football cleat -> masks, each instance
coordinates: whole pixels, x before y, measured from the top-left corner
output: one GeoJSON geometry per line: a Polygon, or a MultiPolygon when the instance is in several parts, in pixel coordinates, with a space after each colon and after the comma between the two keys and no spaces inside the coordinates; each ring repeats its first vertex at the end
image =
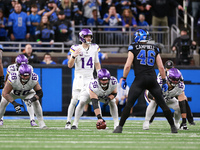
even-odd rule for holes
{"type": "Polygon", "coordinates": [[[3,120],[1,118],[0,122],[0,126],[3,126],[3,120]]]}
{"type": "Polygon", "coordinates": [[[70,128],[73,130],[79,129],[74,125],[70,128]]]}
{"type": "Polygon", "coordinates": [[[188,128],[186,124],[187,123],[181,123],[180,128],[180,130],[188,130],[188,128]]]}
{"type": "Polygon", "coordinates": [[[177,129],[175,125],[171,126],[171,133],[178,133],[177,129]]]}
{"type": "Polygon", "coordinates": [[[32,127],[38,126],[35,121],[36,120],[31,120],[30,123],[32,127]]]}
{"type": "Polygon", "coordinates": [[[149,130],[149,124],[150,126],[149,121],[145,121],[143,124],[143,130],[149,130]]]}
{"type": "Polygon", "coordinates": [[[65,126],[65,129],[71,129],[71,122],[68,121],[65,126]]]}
{"type": "Polygon", "coordinates": [[[114,133],[122,133],[122,129],[123,131],[122,126],[117,126],[113,132],[114,133]]]}
{"type": "Polygon", "coordinates": [[[196,123],[195,122],[191,122],[188,124],[192,125],[196,125],[196,123]]]}

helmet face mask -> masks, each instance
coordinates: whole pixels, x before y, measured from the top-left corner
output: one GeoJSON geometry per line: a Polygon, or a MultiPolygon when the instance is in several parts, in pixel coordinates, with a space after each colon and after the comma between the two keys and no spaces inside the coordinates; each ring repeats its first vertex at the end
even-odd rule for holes
{"type": "MultiPolygon", "coordinates": [[[[93,34],[91,30],[87,29],[82,29],[80,33],[79,31],[79,39],[82,43],[91,44],[91,42],[93,38],[93,34]],[[92,36],[91,37],[89,41],[86,40],[86,35],[87,37],[92,36]]],[[[89,38],[87,38],[87,39],[88,39],[89,38]]]]}
{"type": "Polygon", "coordinates": [[[146,30],[142,29],[138,29],[134,34],[134,38],[135,36],[134,40],[136,43],[143,42],[147,42],[149,39],[148,40],[149,36],[149,32],[146,30]]]}
{"type": "Polygon", "coordinates": [[[18,67],[23,64],[28,64],[28,60],[26,56],[22,54],[21,54],[17,56],[15,60],[15,63],[17,64],[17,68],[18,67]]]}
{"type": "Polygon", "coordinates": [[[32,72],[31,67],[27,64],[23,64],[21,66],[20,64],[18,71],[19,71],[20,81],[23,83],[21,84],[26,84],[30,79],[31,74],[32,72]]]}
{"type": "Polygon", "coordinates": [[[98,71],[98,79],[100,86],[104,88],[108,87],[110,79],[111,76],[109,71],[106,69],[102,68],[102,69],[98,71]]]}
{"type": "Polygon", "coordinates": [[[180,81],[181,77],[181,74],[179,70],[175,68],[170,68],[172,69],[169,69],[167,77],[169,82],[172,86],[176,86],[180,81]]]}

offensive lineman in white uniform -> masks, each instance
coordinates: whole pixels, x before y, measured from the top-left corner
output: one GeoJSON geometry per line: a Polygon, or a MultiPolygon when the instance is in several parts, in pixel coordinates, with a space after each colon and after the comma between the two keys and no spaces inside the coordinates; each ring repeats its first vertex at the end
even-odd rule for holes
{"type": "MultiPolygon", "coordinates": [[[[180,126],[179,121],[181,117],[181,114],[178,99],[183,99],[186,97],[184,93],[185,86],[183,82],[181,82],[182,75],[179,70],[175,68],[172,68],[167,71],[168,87],[169,85],[169,87],[167,91],[163,93],[164,98],[168,107],[174,109],[175,111],[174,113],[175,125],[178,130],[180,126]],[[176,97],[178,97],[179,98],[177,99],[176,97]]],[[[143,128],[144,130],[148,130],[149,128],[149,122],[155,111],[157,105],[153,97],[148,91],[145,91],[145,98],[149,103],[149,104],[146,111],[145,121],[143,124],[143,128]]],[[[162,80],[159,75],[157,79],[157,80],[160,85],[162,85],[162,80]]],[[[187,129],[187,126],[182,126],[181,125],[182,129],[187,129]]]]}
{"type": "MultiPolygon", "coordinates": [[[[22,54],[20,54],[16,57],[15,62],[15,63],[8,66],[7,71],[6,78],[6,82],[9,75],[10,74],[15,71],[18,71],[18,69],[21,64],[28,64],[28,60],[26,56],[22,54]]],[[[27,104],[27,101],[25,101],[25,103],[27,106],[27,110],[29,114],[30,118],[30,123],[32,127],[37,126],[36,121],[35,123],[34,111],[33,106],[29,107],[27,104]]],[[[33,68],[30,64],[29,66],[30,66],[32,71],[33,73],[33,68]]],[[[1,119],[2,121],[4,120],[2,119],[1,119]]]]}
{"type": "Polygon", "coordinates": [[[118,111],[117,106],[115,102],[116,101],[115,98],[117,94],[117,83],[118,83],[116,78],[110,75],[110,73],[107,69],[101,68],[103,69],[99,70],[97,75],[98,75],[97,79],[93,79],[89,84],[86,89],[82,92],[80,96],[80,100],[75,112],[75,118],[73,124],[72,129],[77,129],[78,127],[78,122],[80,118],[83,113],[84,106],[90,102],[92,102],[95,114],[96,115],[98,119],[98,123],[105,121],[102,117],[101,112],[100,105],[99,107],[98,101],[105,102],[103,103],[109,104],[110,108],[110,114],[112,115],[114,122],[114,128],[119,125],[118,116],[118,111]]]}
{"type": "Polygon", "coordinates": [[[71,55],[71,57],[68,63],[68,67],[71,68],[75,65],[75,75],[73,83],[72,94],[72,96],[70,104],[68,108],[68,113],[67,122],[65,128],[66,129],[71,129],[71,119],[74,112],[75,107],[79,99],[79,95],[80,95],[82,89],[88,84],[89,84],[90,80],[93,79],[93,75],[94,67],[95,65],[96,71],[97,71],[101,69],[101,66],[99,62],[98,53],[100,50],[99,46],[96,44],[91,44],[92,39],[93,35],[91,31],[88,29],[82,29],[79,35],[80,41],[83,43],[80,45],[72,45],[70,49],[71,55]]]}
{"type": "Polygon", "coordinates": [[[1,118],[4,114],[6,109],[6,107],[9,103],[9,102],[13,104],[16,111],[18,114],[21,110],[20,107],[21,105],[16,102],[15,103],[15,99],[22,99],[25,101],[27,101],[27,105],[30,107],[32,105],[33,105],[34,111],[39,122],[39,126],[41,129],[45,129],[47,128],[43,120],[42,108],[41,107],[39,100],[40,99],[43,97],[43,93],[41,87],[38,82],[38,75],[32,72],[32,71],[31,67],[27,64],[22,64],[17,71],[12,72],[8,77],[8,79],[2,92],[2,99],[0,105],[0,116],[1,118]]]}

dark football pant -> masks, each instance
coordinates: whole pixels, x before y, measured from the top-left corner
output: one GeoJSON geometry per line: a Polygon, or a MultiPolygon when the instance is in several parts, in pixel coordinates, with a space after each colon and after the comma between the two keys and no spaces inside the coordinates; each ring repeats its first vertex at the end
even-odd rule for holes
{"type": "Polygon", "coordinates": [[[129,90],[128,96],[128,100],[126,105],[122,113],[119,125],[122,126],[124,126],[126,120],[129,116],[130,114],[130,110],[132,106],[133,106],[140,95],[143,91],[143,90],[148,89],[155,98],[156,99],[156,103],[160,106],[163,111],[164,115],[168,121],[170,125],[174,125],[174,120],[173,122],[172,114],[169,108],[166,104],[163,97],[161,88],[160,87],[157,81],[156,76],[148,75],[140,75],[142,76],[137,76],[133,82],[129,90]]]}

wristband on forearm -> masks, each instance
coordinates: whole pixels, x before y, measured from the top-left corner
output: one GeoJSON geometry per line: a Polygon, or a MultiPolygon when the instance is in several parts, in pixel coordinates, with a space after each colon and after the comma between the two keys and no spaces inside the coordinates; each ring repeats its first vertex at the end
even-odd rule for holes
{"type": "Polygon", "coordinates": [[[77,57],[73,56],[71,57],[74,59],[77,57]]]}
{"type": "Polygon", "coordinates": [[[162,79],[164,85],[165,83],[166,85],[166,79],[162,79]]]}
{"type": "Polygon", "coordinates": [[[38,99],[34,96],[30,99],[31,101],[32,102],[33,102],[37,100],[38,99]]]}
{"type": "Polygon", "coordinates": [[[123,80],[126,80],[126,77],[123,77],[123,80]]]}
{"type": "Polygon", "coordinates": [[[97,116],[98,119],[102,119],[101,115],[99,113],[97,116]]]}

